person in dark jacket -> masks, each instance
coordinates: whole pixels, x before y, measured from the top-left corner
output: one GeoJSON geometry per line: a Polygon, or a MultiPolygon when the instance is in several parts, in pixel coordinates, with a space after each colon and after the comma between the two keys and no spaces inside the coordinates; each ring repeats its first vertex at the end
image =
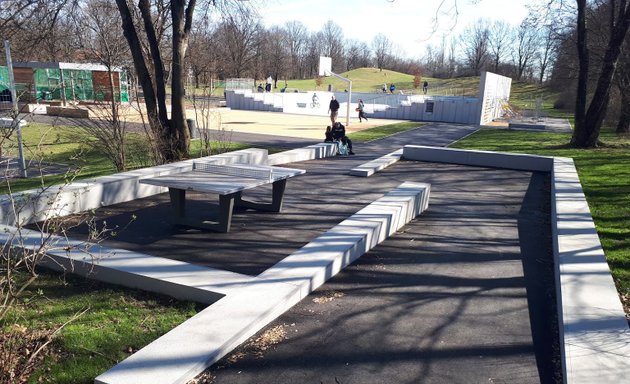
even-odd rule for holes
{"type": "Polygon", "coordinates": [[[345,126],[340,123],[341,122],[337,122],[335,123],[334,123],[331,130],[333,139],[335,140],[339,140],[345,145],[347,145],[349,152],[350,156],[355,154],[352,149],[352,142],[346,135],[345,130],[345,126]]]}
{"type": "Polygon", "coordinates": [[[330,114],[331,123],[334,125],[336,121],[338,115],[338,111],[340,107],[339,103],[336,99],[334,95],[333,95],[330,102],[328,111],[330,114]]]}
{"type": "Polygon", "coordinates": [[[331,126],[327,126],[326,128],[325,135],[325,141],[323,142],[331,143],[334,141],[332,133],[331,126]]]}

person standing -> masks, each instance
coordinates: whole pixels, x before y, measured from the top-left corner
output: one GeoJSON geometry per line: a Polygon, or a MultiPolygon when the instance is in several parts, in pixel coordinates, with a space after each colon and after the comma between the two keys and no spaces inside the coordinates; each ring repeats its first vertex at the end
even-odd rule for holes
{"type": "Polygon", "coordinates": [[[364,108],[364,104],[362,100],[363,99],[359,99],[357,110],[359,114],[358,117],[359,117],[359,121],[362,122],[362,119],[365,119],[367,123],[368,120],[366,114],[365,116],[364,108]]]}
{"type": "Polygon", "coordinates": [[[428,82],[426,81],[424,81],[423,86],[423,93],[426,94],[428,89],[428,82]]]}
{"type": "Polygon", "coordinates": [[[393,82],[390,86],[390,91],[392,95],[396,89],[395,83],[394,85],[393,82]]]}
{"type": "Polygon", "coordinates": [[[266,92],[271,92],[273,80],[274,79],[270,76],[269,76],[266,81],[266,89],[265,87],[266,92]]]}
{"type": "Polygon", "coordinates": [[[333,95],[329,104],[329,108],[328,111],[330,114],[330,118],[333,125],[336,121],[338,115],[338,111],[340,107],[339,103],[336,99],[334,95],[333,95]]]}

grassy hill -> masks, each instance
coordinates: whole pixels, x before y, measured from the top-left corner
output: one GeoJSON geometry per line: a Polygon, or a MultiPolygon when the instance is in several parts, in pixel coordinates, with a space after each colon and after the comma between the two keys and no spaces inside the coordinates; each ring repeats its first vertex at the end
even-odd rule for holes
{"type": "MultiPolygon", "coordinates": [[[[401,91],[405,94],[422,94],[422,87],[414,88],[414,75],[388,70],[380,70],[376,68],[360,68],[338,74],[341,76],[352,80],[352,92],[382,92],[382,88],[385,83],[388,90],[391,83],[395,83],[397,92],[401,91]]],[[[477,96],[480,80],[479,76],[445,79],[426,77],[421,77],[421,82],[425,81],[429,82],[428,95],[439,96],[477,96]]],[[[543,108],[549,112],[557,95],[537,85],[516,81],[512,81],[511,102],[517,109],[536,109],[539,98],[543,103],[543,108]]],[[[328,90],[329,83],[337,92],[347,89],[347,83],[334,77],[324,77],[320,86],[316,85],[316,79],[292,80],[286,80],[286,84],[289,91],[297,90],[299,91],[328,90]]],[[[285,80],[279,78],[277,91],[285,86],[285,80]]]]}

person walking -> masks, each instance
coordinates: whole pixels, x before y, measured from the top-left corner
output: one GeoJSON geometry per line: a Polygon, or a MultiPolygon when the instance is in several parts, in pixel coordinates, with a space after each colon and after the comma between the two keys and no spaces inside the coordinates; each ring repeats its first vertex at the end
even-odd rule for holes
{"type": "Polygon", "coordinates": [[[271,92],[272,88],[273,78],[270,76],[269,76],[266,81],[266,86],[265,88],[266,92],[271,92]]]}
{"type": "Polygon", "coordinates": [[[428,86],[428,82],[426,81],[424,81],[423,86],[423,93],[426,94],[427,94],[428,86]]]}
{"type": "Polygon", "coordinates": [[[395,83],[394,85],[393,83],[391,84],[389,89],[390,89],[391,94],[393,94],[396,89],[395,83]]]}
{"type": "Polygon", "coordinates": [[[333,95],[329,104],[329,108],[328,111],[330,114],[331,123],[334,124],[336,121],[338,115],[338,111],[340,107],[339,103],[336,99],[334,95],[333,95]]]}
{"type": "Polygon", "coordinates": [[[357,110],[358,112],[359,121],[362,122],[362,118],[363,120],[364,118],[367,123],[368,119],[366,115],[365,116],[364,107],[365,107],[363,102],[362,99],[359,99],[357,110]]]}

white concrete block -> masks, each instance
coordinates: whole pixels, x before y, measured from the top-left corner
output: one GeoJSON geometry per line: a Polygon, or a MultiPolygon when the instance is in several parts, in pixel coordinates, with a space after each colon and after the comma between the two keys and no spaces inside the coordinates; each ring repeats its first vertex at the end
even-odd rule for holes
{"type": "Polygon", "coordinates": [[[350,171],[350,175],[355,176],[364,177],[368,177],[381,170],[395,163],[400,160],[404,150],[400,149],[371,161],[360,165],[354,168],[350,171]]]}

